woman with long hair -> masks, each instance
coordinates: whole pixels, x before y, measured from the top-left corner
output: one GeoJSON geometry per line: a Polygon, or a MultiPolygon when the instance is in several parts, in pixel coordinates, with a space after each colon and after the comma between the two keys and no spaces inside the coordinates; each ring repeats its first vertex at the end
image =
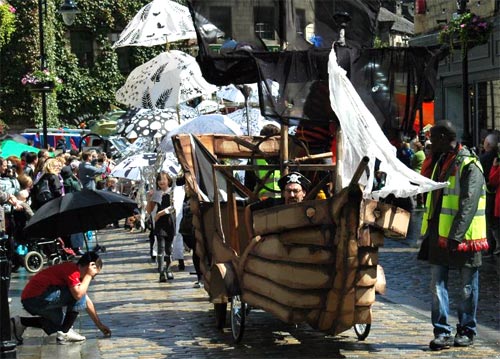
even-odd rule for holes
{"type": "Polygon", "coordinates": [[[172,244],[175,233],[174,209],[171,201],[173,199],[171,187],[173,183],[172,178],[165,172],[159,172],[156,178],[156,190],[148,194],[149,196],[146,210],[151,216],[153,224],[153,230],[156,238],[157,246],[157,256],[158,270],[160,275],[159,282],[165,282],[174,278],[172,271],[170,269],[172,249],[172,244]]]}
{"type": "Polygon", "coordinates": [[[50,200],[64,195],[64,188],[61,179],[60,174],[62,167],[61,162],[55,158],[48,158],[45,162],[40,176],[35,180],[33,189],[34,189],[32,199],[34,203],[34,208],[38,208],[50,200]]]}

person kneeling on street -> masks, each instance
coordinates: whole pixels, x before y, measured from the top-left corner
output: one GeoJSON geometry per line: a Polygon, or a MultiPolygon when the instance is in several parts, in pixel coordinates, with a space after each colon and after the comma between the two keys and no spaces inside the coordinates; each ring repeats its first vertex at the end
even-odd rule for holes
{"type": "Polygon", "coordinates": [[[57,342],[61,344],[84,341],[86,338],[72,329],[73,325],[79,314],[79,310],[85,309],[95,324],[105,336],[111,336],[111,331],[106,325],[102,324],[98,316],[93,303],[87,293],[91,280],[101,271],[103,263],[96,252],[88,252],[81,256],[77,263],[66,262],[44,269],[29,280],[21,295],[21,301],[25,310],[35,317],[11,317],[11,325],[12,335],[20,345],[23,341],[23,333],[27,327],[41,328],[49,335],[57,332],[57,342]]]}

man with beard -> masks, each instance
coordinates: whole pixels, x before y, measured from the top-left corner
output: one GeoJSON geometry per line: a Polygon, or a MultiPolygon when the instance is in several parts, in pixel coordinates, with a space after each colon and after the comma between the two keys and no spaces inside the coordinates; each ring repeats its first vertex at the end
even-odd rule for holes
{"type": "Polygon", "coordinates": [[[298,203],[303,201],[311,184],[311,182],[304,176],[298,172],[290,172],[289,174],[285,175],[278,180],[278,185],[281,190],[282,194],[281,198],[269,198],[251,205],[251,210],[253,211],[271,207],[277,205],[298,203]]]}

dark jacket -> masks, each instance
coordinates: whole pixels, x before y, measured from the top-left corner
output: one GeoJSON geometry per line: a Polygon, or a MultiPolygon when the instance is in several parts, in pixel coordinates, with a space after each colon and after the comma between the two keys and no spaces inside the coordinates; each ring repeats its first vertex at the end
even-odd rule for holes
{"type": "Polygon", "coordinates": [[[63,182],[65,193],[69,193],[81,191],[82,190],[82,186],[78,178],[74,175],[71,167],[69,166],[64,166],[61,171],[61,175],[63,179],[63,182]]]}
{"type": "Polygon", "coordinates": [[[32,206],[35,210],[39,208],[48,201],[40,201],[40,199],[37,199],[37,193],[40,189],[39,190],[39,185],[42,181],[47,180],[48,182],[49,188],[52,195],[52,199],[60,197],[64,194],[64,189],[59,176],[55,174],[45,173],[34,183],[33,195],[32,202],[33,200],[32,206]]]}
{"type": "MultiPolygon", "coordinates": [[[[154,231],[156,235],[173,238],[175,231],[174,218],[172,214],[169,214],[162,216],[155,222],[154,227],[154,231]]],[[[161,202],[157,202],[157,211],[161,211],[161,210],[165,209],[171,205],[170,194],[166,193],[161,196],[161,202]]]]}
{"type": "MultiPolygon", "coordinates": [[[[447,265],[453,267],[459,267],[466,266],[477,267],[481,266],[482,262],[481,252],[463,252],[455,251],[451,252],[448,248],[441,248],[438,244],[438,238],[439,214],[441,210],[442,202],[442,191],[438,190],[432,196],[437,196],[436,200],[432,205],[435,207],[428,210],[435,214],[429,220],[427,236],[428,242],[428,246],[423,245],[419,257],[421,259],[428,259],[431,264],[447,265]]],[[[468,228],[475,214],[484,183],[484,177],[481,168],[476,164],[472,163],[463,169],[460,179],[460,196],[459,205],[460,209],[455,217],[448,239],[461,242],[464,234],[468,228]]],[[[457,155],[472,156],[471,152],[466,148],[462,148],[457,155]]],[[[433,180],[446,181],[449,177],[442,179],[438,179],[436,175],[439,171],[435,171],[433,180]]]]}

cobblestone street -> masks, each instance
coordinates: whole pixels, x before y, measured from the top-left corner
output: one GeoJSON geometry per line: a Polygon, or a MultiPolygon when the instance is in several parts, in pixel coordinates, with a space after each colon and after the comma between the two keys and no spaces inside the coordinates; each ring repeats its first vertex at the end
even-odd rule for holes
{"type": "MultiPolygon", "coordinates": [[[[453,348],[440,352],[431,352],[428,348],[432,333],[428,295],[429,272],[426,264],[416,261],[416,248],[413,242],[387,240],[381,251],[380,262],[384,266],[388,284],[387,295],[377,297],[373,310],[373,322],[369,336],[364,342],[358,341],[353,329],[334,337],[329,337],[304,325],[295,326],[284,324],[266,312],[252,309],[248,317],[244,336],[240,344],[233,344],[229,327],[221,332],[215,329],[215,317],[205,289],[193,288],[196,277],[189,274],[193,269],[189,256],[185,272],[180,272],[174,267],[175,280],[168,283],[159,283],[155,265],[149,261],[147,235],[143,233],[127,233],[122,228],[99,231],[99,244],[106,246],[106,252],[102,254],[104,265],[102,272],[91,286],[91,294],[102,321],[113,330],[112,338],[104,338],[85,313],[77,322],[77,329],[88,338],[84,344],[56,345],[55,336],[47,336],[40,330],[29,328],[25,333],[24,345],[17,347],[17,358],[259,358],[495,358],[499,358],[499,297],[498,276],[492,263],[484,267],[481,276],[480,310],[478,314],[480,324],[479,335],[473,348],[453,348]]],[[[20,292],[29,275],[22,269],[13,275],[10,293],[12,298],[11,315],[24,314],[19,301],[20,292]]]]}

